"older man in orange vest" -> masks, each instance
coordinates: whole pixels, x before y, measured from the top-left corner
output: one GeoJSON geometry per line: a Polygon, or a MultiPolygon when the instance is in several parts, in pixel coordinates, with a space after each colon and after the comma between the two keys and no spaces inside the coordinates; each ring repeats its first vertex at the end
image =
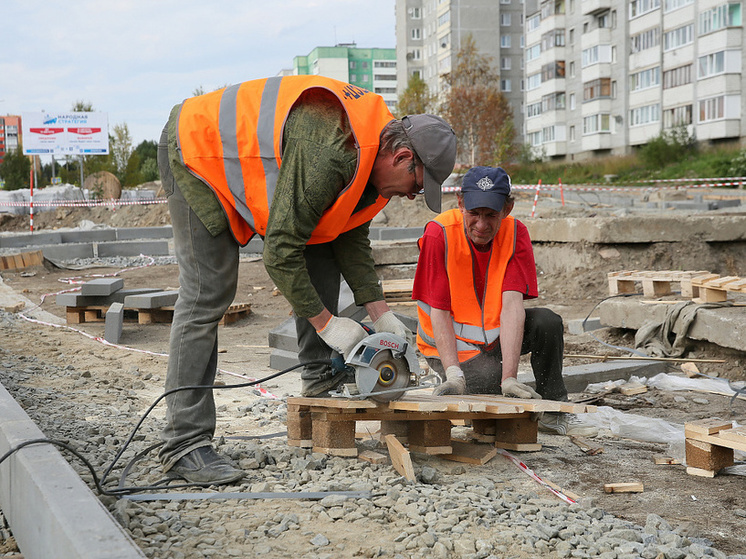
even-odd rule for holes
{"type": "MultiPolygon", "coordinates": [[[[394,195],[411,199],[422,192],[430,209],[439,213],[441,185],[454,168],[456,139],[448,123],[433,115],[412,115],[396,121],[380,96],[355,86],[320,76],[286,76],[246,82],[186,100],[174,108],[161,138],[158,161],[173,226],[175,250],[180,269],[180,290],[172,325],[166,388],[213,385],[217,361],[217,325],[236,293],[239,249],[256,234],[264,238],[264,264],[270,276],[295,312],[301,362],[328,360],[334,350],[345,356],[367,333],[356,321],[336,316],[341,277],[350,285],[357,304],[365,307],[377,331],[390,332],[406,337],[412,334],[387,306],[375,271],[368,237],[370,221],[394,195]]],[[[168,411],[160,457],[166,471],[196,484],[233,483],[245,475],[212,448],[216,416],[212,390],[178,390],[167,397],[168,411]]],[[[301,372],[303,396],[323,395],[346,379],[327,364],[315,363],[301,372]]]]}
{"type": "MultiPolygon", "coordinates": [[[[514,206],[509,175],[500,167],[474,167],[465,174],[458,198],[458,208],[442,213],[427,225],[419,244],[421,249],[413,289],[413,299],[418,301],[419,328],[417,338],[418,347],[432,368],[445,378],[445,382],[435,389],[434,394],[495,393],[511,397],[567,400],[567,392],[562,378],[563,342],[563,324],[560,316],[545,308],[524,308],[523,300],[538,297],[536,270],[531,243],[526,226],[510,215],[514,206]],[[537,390],[517,380],[520,355],[530,352],[537,390]]],[[[538,425],[541,430],[566,435],[571,428],[580,434],[576,419],[562,414],[545,414],[538,425]]]]}

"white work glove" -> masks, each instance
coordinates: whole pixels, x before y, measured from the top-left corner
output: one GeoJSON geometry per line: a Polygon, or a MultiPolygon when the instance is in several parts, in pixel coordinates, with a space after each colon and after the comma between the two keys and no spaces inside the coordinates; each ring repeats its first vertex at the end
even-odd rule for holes
{"type": "Polygon", "coordinates": [[[348,318],[332,316],[323,329],[317,331],[317,333],[326,344],[346,358],[358,343],[368,336],[368,332],[356,321],[348,318]]]}
{"type": "Polygon", "coordinates": [[[466,390],[466,383],[463,371],[456,365],[451,365],[445,370],[446,382],[439,385],[434,389],[432,394],[435,396],[446,395],[458,395],[465,394],[466,390]]]}
{"type": "Polygon", "coordinates": [[[502,396],[526,399],[542,399],[542,397],[533,389],[528,385],[518,382],[515,377],[510,377],[502,381],[502,396]]]}
{"type": "Polygon", "coordinates": [[[374,329],[377,333],[386,332],[394,334],[406,340],[408,344],[412,345],[414,341],[412,332],[401,320],[397,318],[393,311],[386,311],[373,324],[374,329]]]}

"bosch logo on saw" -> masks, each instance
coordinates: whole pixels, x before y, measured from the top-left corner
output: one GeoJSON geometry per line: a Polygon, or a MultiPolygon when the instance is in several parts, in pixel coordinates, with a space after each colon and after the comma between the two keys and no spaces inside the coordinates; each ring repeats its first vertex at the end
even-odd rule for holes
{"type": "Polygon", "coordinates": [[[380,339],[379,341],[379,345],[382,346],[399,350],[402,346],[400,344],[390,340],[380,339]]]}

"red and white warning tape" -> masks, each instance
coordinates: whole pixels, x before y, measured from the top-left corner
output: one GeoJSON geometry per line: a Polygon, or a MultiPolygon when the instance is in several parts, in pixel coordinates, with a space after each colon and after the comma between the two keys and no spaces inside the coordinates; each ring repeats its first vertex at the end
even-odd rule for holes
{"type": "MultiPolygon", "coordinates": [[[[161,198],[156,199],[142,200],[85,200],[63,201],[34,201],[33,207],[89,207],[104,206],[111,207],[137,205],[150,205],[167,203],[167,199],[161,198]]],[[[29,202],[22,202],[0,201],[0,207],[29,207],[29,202]]]]}
{"type": "Polygon", "coordinates": [[[569,504],[574,504],[578,502],[552,487],[543,480],[530,469],[527,465],[511,454],[503,449],[497,447],[497,452],[515,464],[520,470],[545,487],[551,492],[564,501],[569,504]]]}

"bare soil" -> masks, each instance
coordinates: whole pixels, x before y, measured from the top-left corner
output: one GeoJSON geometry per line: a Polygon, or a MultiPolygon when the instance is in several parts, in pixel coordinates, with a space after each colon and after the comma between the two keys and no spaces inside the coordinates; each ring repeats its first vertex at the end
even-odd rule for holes
{"type": "MultiPolygon", "coordinates": [[[[589,457],[566,437],[540,435],[541,452],[521,454],[521,459],[541,477],[581,496],[592,498],[599,507],[644,526],[647,514],[656,513],[687,535],[709,539],[718,550],[732,555],[746,550],[745,512],[746,508],[746,480],[742,476],[722,475],[709,479],[687,475],[683,465],[654,465],[653,456],[671,454],[667,445],[620,438],[605,432],[593,439],[604,451],[589,457]],[[643,481],[645,492],[636,494],[605,494],[603,483],[643,481]]],[[[97,379],[135,368],[154,379],[139,395],[143,408],[159,394],[165,374],[166,358],[141,352],[167,353],[169,324],[125,323],[121,344],[140,352],[103,346],[93,338],[104,335],[104,322],[75,325],[74,331],[19,321],[19,327],[0,341],[5,350],[16,354],[36,356],[39,360],[90,371],[97,379]]],[[[274,372],[269,366],[268,332],[291,315],[289,305],[275,289],[260,261],[242,261],[236,302],[251,303],[250,316],[220,330],[219,366],[223,383],[241,382],[237,375],[260,378],[274,372]]],[[[730,402],[728,397],[690,392],[667,393],[653,389],[639,396],[608,394],[594,403],[679,424],[692,420],[714,417],[746,423],[746,401],[730,402]]],[[[575,275],[558,277],[539,272],[540,298],[531,305],[550,306],[568,320],[586,317],[607,293],[605,273],[628,264],[619,260],[598,258],[592,269],[580,267],[575,275]]],[[[3,282],[36,304],[46,295],[42,309],[64,320],[65,308],[55,305],[53,294],[97,275],[118,273],[114,268],[97,268],[77,272],[46,266],[19,272],[2,272],[3,282]]],[[[36,214],[36,230],[78,226],[83,219],[115,227],[168,225],[166,205],[108,208],[58,210],[36,214]]],[[[737,380],[746,378],[744,353],[702,343],[693,345],[688,357],[726,359],[726,364],[701,364],[703,372],[737,380]]],[[[606,329],[589,334],[566,337],[566,354],[612,354],[593,337],[618,345],[632,346],[634,332],[606,329]]],[[[121,274],[127,288],[146,287],[177,288],[179,272],[174,264],[135,269],[121,274]]],[[[415,202],[415,208],[393,201],[378,224],[393,226],[420,226],[433,215],[415,202]]],[[[264,387],[278,396],[298,394],[301,385],[296,372],[265,383],[264,387]]],[[[222,422],[219,416],[219,427],[225,435],[262,434],[254,420],[222,422]]],[[[0,231],[21,231],[28,229],[28,217],[0,215],[0,231]]],[[[664,257],[675,265],[678,257],[653,246],[648,253],[637,255],[651,264],[664,257]]],[[[551,208],[551,216],[589,214],[598,208],[551,208]]],[[[222,390],[215,394],[219,405],[236,405],[237,396],[222,390]]],[[[530,212],[530,199],[520,199],[516,212],[520,219],[530,212]]],[[[416,463],[444,467],[439,458],[415,456],[416,463]]],[[[479,476],[482,468],[503,467],[492,463],[479,467],[467,467],[465,475],[479,476]]],[[[415,313],[412,305],[395,305],[394,310],[407,314],[415,313]]],[[[565,359],[565,366],[593,362],[586,359],[565,359]]],[[[515,470],[516,482],[532,485],[531,481],[515,470]]],[[[696,247],[681,247],[688,258],[695,257],[696,247]]],[[[590,394],[572,394],[574,400],[589,398],[590,394]]],[[[244,394],[240,398],[249,399],[257,396],[244,394]]],[[[670,365],[673,373],[679,365],[670,365]]]]}

